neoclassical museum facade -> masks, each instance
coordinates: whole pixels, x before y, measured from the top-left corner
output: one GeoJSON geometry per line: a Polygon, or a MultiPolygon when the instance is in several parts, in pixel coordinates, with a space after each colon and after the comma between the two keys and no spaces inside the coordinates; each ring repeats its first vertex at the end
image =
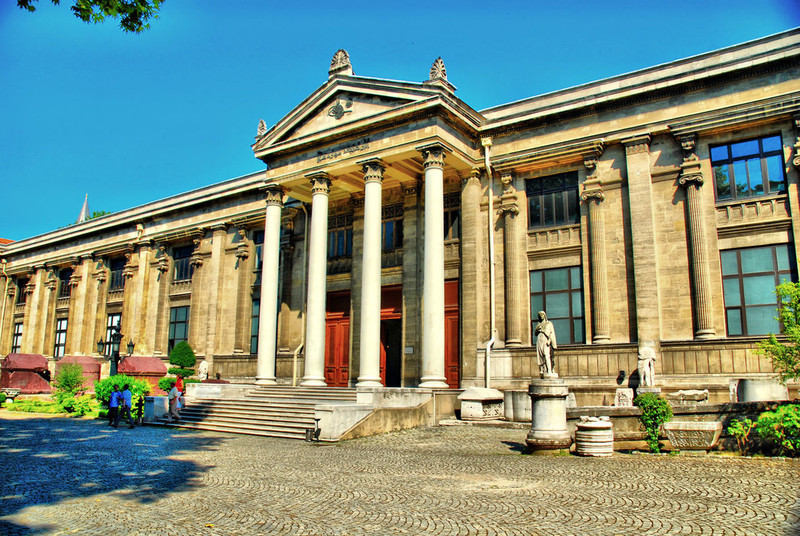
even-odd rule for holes
{"type": "Polygon", "coordinates": [[[648,345],[657,351],[656,383],[665,390],[710,389],[714,401],[727,401],[730,380],[772,374],[770,361],[753,350],[765,334],[777,331],[775,286],[782,280],[797,280],[800,201],[798,194],[800,155],[800,30],[793,30],[710,53],[478,111],[459,99],[440,58],[435,61],[425,82],[398,82],[355,75],[346,51],[335,53],[326,82],[270,128],[261,120],[252,150],[267,169],[20,241],[0,245],[2,305],[0,312],[0,354],[86,355],[108,363],[110,327],[118,323],[134,354],[166,358],[176,342],[187,340],[212,373],[227,379],[316,386],[467,387],[523,388],[539,371],[533,334],[538,311],[545,311],[556,330],[555,368],[582,404],[612,403],[615,387],[634,381],[638,348],[648,345]]]}

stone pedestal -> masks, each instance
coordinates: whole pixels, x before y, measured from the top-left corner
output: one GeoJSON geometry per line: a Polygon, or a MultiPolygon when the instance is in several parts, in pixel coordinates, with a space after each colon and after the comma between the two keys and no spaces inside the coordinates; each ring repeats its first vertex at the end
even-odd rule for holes
{"type": "Polygon", "coordinates": [[[550,452],[558,450],[568,449],[571,443],[571,437],[567,427],[566,416],[566,407],[568,395],[568,389],[564,380],[547,378],[549,379],[532,380],[528,392],[531,398],[532,414],[532,425],[525,441],[533,454],[550,452]]]}
{"type": "Polygon", "coordinates": [[[457,397],[461,402],[461,419],[467,421],[502,419],[504,415],[504,395],[500,390],[475,387],[470,387],[457,397]]]}
{"type": "Polygon", "coordinates": [[[614,406],[621,407],[633,407],[634,391],[632,388],[617,388],[615,393],[615,397],[614,406]]]}
{"type": "Polygon", "coordinates": [[[644,386],[636,388],[636,396],[640,395],[650,393],[660,396],[661,392],[661,388],[652,386],[644,386]]]}
{"type": "Polygon", "coordinates": [[[693,422],[671,421],[663,425],[664,430],[673,448],[685,450],[709,450],[716,446],[722,432],[723,427],[721,422],[693,422]]]}

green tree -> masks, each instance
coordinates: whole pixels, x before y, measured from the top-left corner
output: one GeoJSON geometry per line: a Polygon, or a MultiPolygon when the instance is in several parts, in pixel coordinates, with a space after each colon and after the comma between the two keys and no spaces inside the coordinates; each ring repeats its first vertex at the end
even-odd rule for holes
{"type": "Polygon", "coordinates": [[[645,439],[649,447],[651,452],[660,453],[660,445],[658,439],[662,425],[670,420],[673,415],[672,408],[666,400],[653,393],[644,393],[636,397],[633,402],[635,406],[639,407],[641,411],[640,420],[641,424],[645,431],[645,439]]]}
{"type": "MultiPolygon", "coordinates": [[[[150,28],[148,20],[158,18],[158,12],[164,0],[75,0],[71,8],[73,14],[81,20],[88,23],[97,23],[104,22],[107,17],[119,20],[121,29],[126,32],[139,33],[150,28]]],[[[33,13],[36,9],[36,3],[40,0],[17,0],[17,4],[22,9],[33,13]]],[[[51,0],[54,5],[60,5],[60,0],[51,0]]]]}
{"type": "Polygon", "coordinates": [[[196,357],[190,345],[185,341],[181,341],[171,350],[169,357],[170,364],[175,366],[168,370],[168,373],[186,378],[194,373],[194,367],[196,363],[196,357]]]}
{"type": "Polygon", "coordinates": [[[774,334],[770,334],[767,340],[758,343],[759,352],[769,357],[773,364],[774,369],[779,373],[780,381],[784,383],[788,380],[795,379],[800,379],[800,284],[791,282],[784,282],[777,286],[775,292],[779,299],[780,306],[778,312],[778,319],[781,323],[785,339],[779,340],[774,334]]]}

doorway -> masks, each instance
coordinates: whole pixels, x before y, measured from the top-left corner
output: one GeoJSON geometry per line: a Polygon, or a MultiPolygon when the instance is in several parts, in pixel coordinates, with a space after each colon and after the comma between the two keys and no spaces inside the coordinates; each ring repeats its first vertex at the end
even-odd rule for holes
{"type": "Polygon", "coordinates": [[[384,386],[389,387],[400,387],[402,380],[402,319],[383,319],[381,322],[381,376],[384,386]]]}
{"type": "Polygon", "coordinates": [[[349,358],[350,336],[350,291],[328,293],[327,297],[325,363],[325,381],[328,387],[349,387],[349,358]]]}

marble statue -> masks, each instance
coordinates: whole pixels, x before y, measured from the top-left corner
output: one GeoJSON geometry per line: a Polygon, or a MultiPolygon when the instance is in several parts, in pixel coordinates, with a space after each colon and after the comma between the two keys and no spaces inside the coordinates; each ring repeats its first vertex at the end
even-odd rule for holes
{"type": "Polygon", "coordinates": [[[638,362],[639,384],[642,387],[653,387],[655,384],[655,370],[656,354],[653,348],[644,346],[640,349],[638,355],[638,362]]]}
{"type": "Polygon", "coordinates": [[[208,365],[206,361],[203,361],[199,364],[198,369],[198,374],[197,372],[198,377],[201,381],[204,380],[208,379],[208,365]]]}
{"type": "Polygon", "coordinates": [[[543,310],[538,313],[538,323],[535,329],[537,353],[542,377],[546,375],[552,375],[554,372],[552,357],[552,350],[557,348],[557,344],[555,331],[552,322],[547,320],[546,314],[543,310]]]}

